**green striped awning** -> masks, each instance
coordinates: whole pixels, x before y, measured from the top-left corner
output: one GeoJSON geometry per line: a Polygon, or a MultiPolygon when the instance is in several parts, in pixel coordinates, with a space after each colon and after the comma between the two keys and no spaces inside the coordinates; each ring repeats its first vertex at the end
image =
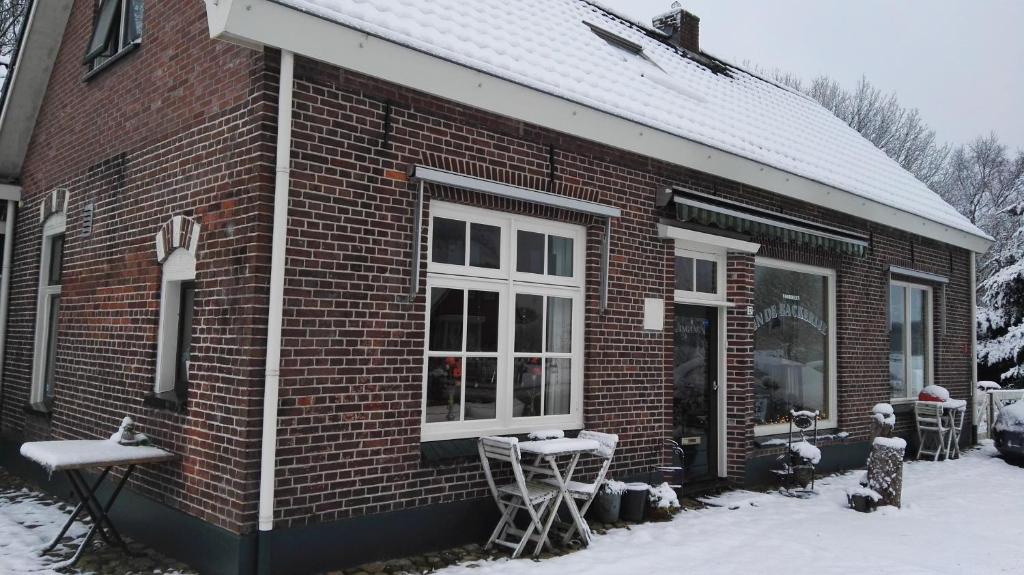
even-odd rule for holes
{"type": "Polygon", "coordinates": [[[754,238],[763,238],[825,249],[856,256],[863,256],[869,244],[867,236],[832,228],[743,205],[705,196],[695,197],[689,194],[675,195],[677,220],[749,235],[754,238]]]}

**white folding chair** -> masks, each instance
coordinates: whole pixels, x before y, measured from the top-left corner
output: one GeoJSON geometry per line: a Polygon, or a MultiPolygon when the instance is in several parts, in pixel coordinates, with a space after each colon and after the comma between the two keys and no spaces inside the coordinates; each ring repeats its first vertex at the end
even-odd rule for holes
{"type": "Polygon", "coordinates": [[[949,429],[946,450],[946,459],[953,457],[959,458],[961,455],[959,447],[959,443],[965,418],[966,410],[966,406],[962,409],[952,409],[948,411],[947,425],[949,429]]]}
{"type": "MultiPolygon", "coordinates": [[[[602,462],[593,482],[569,481],[566,485],[567,493],[574,499],[583,502],[578,507],[579,517],[573,517],[574,520],[583,521],[583,517],[599,493],[611,464],[618,441],[618,435],[592,431],[584,430],[578,434],[578,439],[588,439],[596,441],[600,446],[595,455],[600,458],[602,462]]],[[[577,530],[577,526],[575,522],[559,524],[559,527],[564,528],[562,543],[567,545],[577,530]]],[[[545,479],[544,482],[550,485],[557,486],[557,481],[553,479],[545,479]]],[[[574,511],[570,505],[569,509],[570,513],[574,511]]]]}
{"type": "Polygon", "coordinates": [[[512,437],[481,437],[478,441],[478,449],[485,474],[491,493],[502,515],[484,549],[489,549],[496,544],[512,549],[512,559],[519,557],[530,540],[537,541],[533,556],[538,556],[546,543],[550,545],[547,538],[550,520],[546,525],[542,520],[552,502],[559,493],[559,489],[538,481],[525,480],[517,438],[512,437]],[[491,460],[510,463],[514,481],[500,486],[496,485],[491,466],[491,460]],[[518,510],[524,510],[529,515],[530,523],[525,530],[517,529],[514,522],[518,510]],[[511,539],[516,536],[520,537],[516,542],[511,539]]]}
{"type": "Polygon", "coordinates": [[[943,414],[943,403],[937,402],[916,401],[915,406],[915,418],[919,441],[917,459],[921,459],[923,455],[933,456],[933,460],[937,461],[944,452],[947,446],[948,436],[950,432],[943,414]],[[934,443],[934,447],[928,446],[934,443]]]}

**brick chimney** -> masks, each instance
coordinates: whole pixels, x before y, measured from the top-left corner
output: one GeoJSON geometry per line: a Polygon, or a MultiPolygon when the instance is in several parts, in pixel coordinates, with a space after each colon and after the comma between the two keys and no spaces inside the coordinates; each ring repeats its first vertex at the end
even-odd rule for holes
{"type": "Polygon", "coordinates": [[[690,52],[699,53],[699,18],[681,8],[679,2],[673,2],[672,9],[668,12],[655,17],[652,21],[653,27],[671,36],[669,42],[690,52]]]}

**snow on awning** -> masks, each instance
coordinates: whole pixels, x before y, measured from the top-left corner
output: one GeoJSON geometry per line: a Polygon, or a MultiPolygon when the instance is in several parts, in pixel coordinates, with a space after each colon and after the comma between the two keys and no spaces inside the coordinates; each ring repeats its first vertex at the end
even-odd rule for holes
{"type": "Polygon", "coordinates": [[[683,191],[675,189],[673,198],[676,208],[676,217],[680,221],[746,234],[754,238],[777,239],[787,242],[821,248],[861,257],[869,246],[869,236],[824,225],[692,191],[683,191]]]}

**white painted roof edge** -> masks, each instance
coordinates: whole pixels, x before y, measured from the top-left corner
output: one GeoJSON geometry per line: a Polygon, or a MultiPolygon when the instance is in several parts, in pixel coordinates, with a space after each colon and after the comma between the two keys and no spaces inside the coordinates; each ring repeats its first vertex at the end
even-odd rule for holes
{"type": "Polygon", "coordinates": [[[18,179],[27,149],[31,140],[37,118],[70,14],[73,0],[44,0],[35,0],[25,25],[17,58],[10,71],[12,75],[0,115],[0,179],[18,179]]]}
{"type": "Polygon", "coordinates": [[[591,141],[690,168],[825,207],[979,253],[985,253],[993,242],[990,237],[949,226],[849,192],[681,137],[458,64],[291,7],[272,0],[205,0],[211,37],[254,48],[264,46],[282,49],[487,111],[539,125],[591,141]]]}

